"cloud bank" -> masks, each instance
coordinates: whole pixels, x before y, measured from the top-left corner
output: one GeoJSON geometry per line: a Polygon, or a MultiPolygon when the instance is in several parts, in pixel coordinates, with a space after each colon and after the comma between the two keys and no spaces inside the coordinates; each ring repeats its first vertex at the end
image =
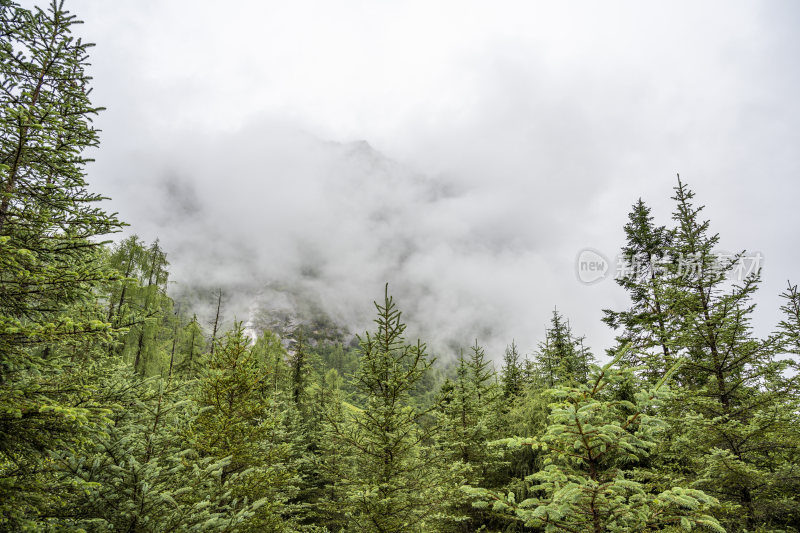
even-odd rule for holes
{"type": "Polygon", "coordinates": [[[766,260],[755,328],[765,335],[778,319],[778,296],[787,278],[798,279],[800,219],[795,207],[800,169],[800,68],[796,60],[798,7],[794,2],[672,2],[661,6],[627,1],[552,3],[409,2],[398,5],[351,2],[241,3],[223,12],[211,2],[74,2],[73,8],[85,21],[86,38],[94,42],[95,101],[110,108],[99,118],[103,143],[89,177],[96,189],[114,198],[111,204],[144,238],[162,237],[178,283],[226,284],[249,296],[264,282],[298,286],[317,294],[328,311],[359,329],[369,326],[370,304],[388,280],[412,327],[409,332],[441,345],[479,338],[496,358],[514,337],[526,352],[534,348],[555,305],[566,314],[598,353],[611,344],[613,334],[600,323],[601,309],[626,306],[626,295],[609,280],[588,287],[577,282],[574,262],[579,251],[589,246],[612,258],[623,242],[622,227],[631,204],[640,196],[650,203],[660,224],[670,223],[671,191],[678,171],[695,190],[725,250],[761,250],[766,260]]]}

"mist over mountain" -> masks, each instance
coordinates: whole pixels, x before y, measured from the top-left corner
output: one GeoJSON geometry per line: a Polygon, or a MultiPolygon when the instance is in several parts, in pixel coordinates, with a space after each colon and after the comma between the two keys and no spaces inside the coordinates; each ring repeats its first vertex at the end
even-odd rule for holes
{"type": "MultiPolygon", "coordinates": [[[[531,353],[541,339],[549,316],[555,307],[569,317],[577,334],[587,334],[587,344],[598,355],[612,345],[614,332],[601,322],[602,309],[626,306],[626,295],[612,282],[614,264],[601,284],[585,285],[576,277],[576,257],[583,248],[598,249],[612,262],[622,243],[626,210],[615,208],[637,199],[625,186],[595,182],[575,187],[591,173],[583,168],[595,163],[602,170],[604,159],[588,157],[565,177],[556,179],[547,170],[559,153],[525,152],[494,138],[496,170],[465,167],[431,174],[388,156],[365,141],[333,142],[319,137],[291,122],[263,116],[231,131],[172,129],[153,139],[153,129],[137,130],[124,146],[115,136],[90,170],[102,178],[102,189],[113,198],[111,205],[146,240],[160,239],[171,260],[172,295],[204,310],[209,323],[217,288],[225,292],[224,318],[250,321],[260,310],[276,309],[276,317],[294,313],[298,306],[320,312],[354,334],[371,327],[372,300],[380,297],[388,281],[409,326],[408,336],[426,341],[438,352],[451,354],[478,339],[495,360],[513,339],[524,353],[531,353]],[[476,181],[477,171],[489,177],[476,181]],[[518,158],[511,164],[503,154],[518,158]]],[[[731,221],[733,200],[713,197],[701,180],[698,198],[708,202],[714,228],[723,227],[723,250],[760,247],[768,265],[776,265],[783,253],[792,253],[769,235],[750,236],[746,219],[731,221]]],[[[768,304],[753,320],[758,332],[768,334],[777,322],[777,296],[788,275],[785,268],[766,274],[760,301],[768,304]]],[[[662,192],[645,196],[660,223],[669,223],[671,179],[666,176],[648,186],[662,192]]],[[[465,163],[482,159],[480,154],[464,152],[465,163]]]]}
{"type": "Polygon", "coordinates": [[[368,325],[372,301],[389,281],[414,334],[438,344],[469,344],[477,335],[494,358],[514,338],[527,353],[541,340],[551,310],[558,306],[597,353],[613,344],[613,333],[601,321],[603,308],[622,308],[629,299],[610,279],[588,287],[575,279],[575,257],[589,247],[613,260],[624,240],[622,227],[632,204],[641,196],[650,205],[659,224],[670,224],[676,172],[692,185],[726,251],[759,250],[767,258],[754,326],[761,335],[770,334],[779,319],[779,296],[798,264],[796,215],[793,207],[800,156],[795,148],[800,114],[798,99],[796,7],[787,3],[711,3],[677,10],[674,5],[521,4],[503,9],[482,5],[410,3],[402,9],[325,6],[255,4],[228,11],[223,21],[216,6],[185,2],[119,5],[75,0],[88,40],[99,43],[92,57],[96,101],[109,109],[98,117],[103,146],[88,169],[94,190],[112,198],[110,206],[146,240],[161,239],[173,262],[175,286],[200,283],[230,287],[230,316],[248,316],[251,298],[269,283],[320,295],[321,307],[358,330],[368,325]]]}
{"type": "MultiPolygon", "coordinates": [[[[247,321],[263,309],[280,309],[282,314],[302,300],[307,311],[313,308],[356,333],[369,327],[373,311],[370,298],[379,298],[387,281],[410,324],[409,334],[431,343],[436,349],[450,352],[473,341],[476,336],[498,353],[514,336],[532,350],[540,328],[531,326],[532,311],[528,296],[518,289],[533,272],[546,272],[532,232],[522,231],[506,211],[486,203],[481,191],[451,177],[425,175],[387,157],[363,141],[344,143],[327,142],[288,127],[257,123],[231,135],[182,137],[159,146],[156,153],[128,168],[137,175],[127,192],[127,216],[135,222],[135,231],[147,238],[158,237],[169,255],[175,297],[213,308],[212,293],[221,288],[225,293],[225,317],[247,321]],[[188,146],[196,156],[176,164],[169,154],[186,152],[188,146]]],[[[537,305],[542,325],[554,302],[537,305]]]]}

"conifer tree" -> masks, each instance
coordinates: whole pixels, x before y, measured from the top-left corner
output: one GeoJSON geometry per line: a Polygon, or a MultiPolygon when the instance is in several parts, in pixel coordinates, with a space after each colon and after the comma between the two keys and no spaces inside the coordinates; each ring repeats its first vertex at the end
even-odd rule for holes
{"type": "Polygon", "coordinates": [[[58,504],[49,509],[48,525],[58,530],[119,531],[157,532],[175,530],[223,531],[247,517],[247,512],[229,512],[218,486],[218,473],[225,461],[186,462],[188,450],[182,447],[181,431],[190,418],[191,406],[185,399],[187,392],[183,384],[155,378],[144,380],[133,372],[129,364],[121,364],[98,379],[113,410],[104,431],[79,449],[60,451],[52,456],[60,482],[58,504]]]}
{"type": "Polygon", "coordinates": [[[251,350],[255,359],[266,369],[268,379],[264,383],[264,389],[278,404],[288,400],[287,396],[290,386],[291,372],[287,361],[289,357],[278,336],[270,331],[264,331],[257,338],[251,350]]]}
{"type": "Polygon", "coordinates": [[[309,382],[311,366],[309,349],[305,339],[302,324],[294,331],[291,345],[292,351],[288,362],[291,373],[291,397],[296,407],[300,408],[302,402],[309,382]]]}
{"type": "Polygon", "coordinates": [[[523,361],[518,351],[516,343],[512,339],[512,342],[506,349],[504,353],[503,362],[501,370],[501,376],[503,388],[503,393],[507,403],[511,402],[522,393],[524,386],[524,380],[525,374],[523,361]]]}
{"type": "Polygon", "coordinates": [[[677,205],[674,217],[677,225],[672,249],[674,256],[689,263],[690,269],[685,264],[670,286],[670,305],[675,317],[677,341],[686,354],[686,371],[680,375],[689,388],[673,412],[674,426],[679,434],[677,453],[696,462],[700,477],[698,484],[728,503],[728,523],[733,530],[754,529],[760,524],[784,525],[797,514],[799,500],[794,496],[787,501],[786,475],[797,454],[797,420],[796,385],[784,373],[790,361],[775,359],[773,346],[752,336],[749,318],[754,308],[751,299],[760,281],[760,271],[754,271],[728,288],[726,284],[743,258],[743,253],[722,261],[714,256],[713,248],[719,240],[718,234],[708,235],[709,222],[699,220],[702,209],[691,204],[694,194],[679,180],[674,199],[677,205]],[[699,450],[704,450],[704,456],[693,455],[699,450]]]}
{"type": "Polygon", "coordinates": [[[146,248],[137,235],[132,235],[114,246],[110,252],[108,259],[109,266],[117,271],[122,275],[110,287],[108,297],[109,306],[107,320],[116,327],[129,327],[135,325],[127,320],[126,312],[130,307],[129,300],[131,287],[140,284],[139,273],[140,266],[145,262],[143,257],[146,248]]]}
{"type": "Polygon", "coordinates": [[[178,352],[180,356],[180,361],[178,367],[180,373],[190,379],[197,376],[203,362],[204,348],[206,345],[206,340],[196,314],[193,314],[192,318],[186,326],[182,329],[181,340],[178,346],[178,352]]]}
{"type": "Polygon", "coordinates": [[[361,356],[359,368],[354,377],[354,386],[363,395],[364,409],[354,412],[342,422],[333,421],[337,441],[352,453],[352,466],[341,471],[339,487],[345,500],[350,528],[355,531],[397,532],[428,531],[439,520],[447,500],[455,488],[455,479],[450,479],[441,453],[431,444],[437,430],[435,425],[421,423],[433,408],[421,409],[412,405],[410,394],[431,366],[423,343],[406,344],[403,335],[406,327],[388,291],[388,284],[382,304],[375,303],[378,315],[375,321],[377,330],[360,338],[361,356]]]}
{"type": "Polygon", "coordinates": [[[159,369],[164,352],[164,343],[166,339],[161,335],[164,331],[165,322],[169,321],[172,314],[172,301],[166,295],[168,277],[166,256],[157,239],[149,246],[144,255],[145,260],[141,268],[142,274],[139,305],[140,315],[140,322],[135,328],[135,334],[128,337],[135,338],[135,342],[131,348],[132,363],[135,371],[142,375],[155,374],[154,370],[147,371],[149,364],[159,369]]]}
{"type": "Polygon", "coordinates": [[[47,491],[38,483],[49,452],[70,447],[92,427],[102,423],[106,410],[91,400],[95,392],[82,374],[92,363],[78,348],[99,338],[109,341],[110,327],[94,303],[94,291],[114,276],[104,268],[99,237],[120,229],[120,221],[96,206],[101,197],[88,191],[85,179],[86,150],[98,146],[98,135],[91,122],[100,109],[89,101],[90,79],[86,73],[88,45],[72,33],[78,21],[55,0],[47,9],[25,9],[12,1],[0,2],[0,502],[0,528],[22,530],[30,518],[21,515],[47,491]]]}
{"type": "Polygon", "coordinates": [[[674,228],[670,231],[661,273],[646,290],[647,298],[637,301],[640,285],[630,285],[635,302],[631,311],[617,315],[628,329],[636,327],[644,350],[651,348],[648,366],[650,379],[665,373],[671,358],[681,358],[683,363],[675,379],[681,385],[666,411],[670,429],[655,462],[660,463],[663,481],[688,479],[707,492],[719,498],[725,525],[733,531],[752,530],[760,526],[784,527],[796,517],[798,501],[793,495],[793,465],[798,450],[796,384],[786,371],[792,363],[775,358],[776,346],[772,339],[761,341],[752,335],[749,321],[754,308],[752,299],[760,280],[758,269],[737,278],[746,258],[743,252],[725,257],[718,255],[715,249],[720,237],[709,232],[710,223],[701,219],[702,207],[693,206],[694,193],[679,180],[675,192],[674,228]],[[645,300],[651,302],[651,308],[640,307],[645,300]]]}
{"type": "Polygon", "coordinates": [[[630,342],[635,348],[625,356],[635,358],[628,362],[634,365],[644,365],[647,378],[653,384],[675,363],[673,329],[671,322],[666,285],[670,271],[664,266],[669,260],[673,233],[664,226],[655,225],[649,208],[641,198],[633,205],[624,229],[627,240],[621,251],[621,270],[615,281],[628,292],[631,299],[631,307],[624,311],[604,310],[605,316],[602,320],[615,329],[623,329],[617,339],[620,347],[630,342]]]}
{"type": "MultiPolygon", "coordinates": [[[[488,445],[496,431],[496,417],[502,397],[502,392],[496,381],[493,368],[476,340],[467,358],[460,352],[454,381],[446,381],[440,392],[440,404],[438,410],[438,422],[442,431],[439,437],[443,451],[449,460],[462,466],[461,476],[467,484],[485,486],[497,469],[501,468],[502,451],[488,445]]],[[[471,531],[477,529],[487,518],[482,512],[470,507],[467,497],[455,498],[452,504],[453,521],[459,531],[471,531]]]]}
{"type": "Polygon", "coordinates": [[[552,387],[558,384],[577,382],[585,382],[588,378],[588,372],[593,360],[591,353],[584,345],[584,337],[574,337],[568,322],[558,311],[554,309],[550,327],[546,330],[545,339],[540,345],[536,356],[538,371],[547,387],[552,387]]]}
{"type": "Polygon", "coordinates": [[[664,423],[646,412],[661,402],[667,393],[662,387],[670,372],[651,390],[637,393],[635,404],[618,400],[606,392],[609,385],[632,378],[630,370],[613,368],[625,354],[621,352],[602,369],[595,367],[591,381],[586,384],[557,386],[551,393],[554,400],[547,430],[541,438],[512,438],[516,444],[538,448],[546,454],[544,468],[528,477],[530,496],[519,501],[514,493],[502,494],[482,488],[465,487],[467,491],[477,497],[476,506],[515,515],[525,526],[539,528],[549,532],[659,531],[669,526],[678,526],[685,531],[700,526],[713,531],[725,532],[708,512],[709,507],[716,500],[700,491],[677,487],[655,494],[649,492],[632,476],[632,467],[645,459],[655,448],[658,435],[664,423]]]}
{"type": "Polygon", "coordinates": [[[220,482],[231,496],[232,505],[245,509],[252,504],[253,515],[236,531],[281,531],[284,527],[283,513],[285,503],[294,492],[293,475],[287,463],[290,449],[282,430],[282,412],[274,408],[268,385],[270,376],[266,368],[257,359],[241,324],[237,323],[219,341],[200,379],[197,401],[200,409],[190,429],[189,438],[200,459],[208,458],[226,461],[220,472],[220,482]]]}
{"type": "Polygon", "coordinates": [[[341,445],[343,440],[339,434],[348,423],[348,419],[352,414],[361,413],[356,407],[345,401],[342,388],[344,383],[334,367],[326,373],[314,391],[314,412],[319,414],[319,418],[313,426],[317,449],[313,459],[318,473],[316,493],[306,500],[311,515],[316,512],[316,523],[330,531],[346,531],[349,524],[345,485],[341,481],[341,473],[351,469],[354,453],[352,449],[341,445]]]}
{"type": "Polygon", "coordinates": [[[215,311],[214,316],[211,322],[211,328],[210,351],[211,355],[213,355],[215,351],[219,333],[222,327],[222,317],[223,295],[223,291],[219,288],[215,295],[214,302],[215,300],[215,311]]]}
{"type": "MultiPolygon", "coordinates": [[[[550,401],[549,390],[553,386],[585,383],[588,378],[588,371],[593,358],[581,337],[574,337],[568,322],[558,311],[554,309],[550,327],[546,329],[544,341],[540,343],[537,351],[527,370],[524,389],[513,405],[507,407],[501,417],[501,424],[494,436],[494,440],[515,435],[530,437],[540,437],[545,430],[550,401]]],[[[513,492],[519,497],[526,498],[530,489],[524,480],[542,467],[543,456],[541,452],[530,447],[512,447],[505,447],[506,476],[494,476],[494,485],[485,487],[496,489],[503,487],[504,492],[513,492]]]]}
{"type": "MultiPolygon", "coordinates": [[[[340,342],[321,344],[317,350],[319,357],[316,362],[320,365],[320,372],[324,372],[325,369],[336,369],[338,374],[343,378],[347,378],[353,375],[358,366],[359,350],[350,343],[350,346],[340,342]]],[[[349,390],[350,386],[350,380],[346,379],[343,383],[342,390],[349,390]]]]}
{"type": "Polygon", "coordinates": [[[122,241],[113,248],[107,260],[109,267],[117,271],[120,277],[107,288],[108,318],[114,327],[125,332],[112,347],[110,354],[119,356],[132,363],[137,372],[143,376],[156,375],[168,367],[171,356],[173,340],[177,340],[175,330],[182,318],[174,311],[173,300],[167,296],[167,286],[169,275],[166,255],[157,240],[148,246],[135,235],[122,241]]]}
{"type": "Polygon", "coordinates": [[[797,286],[789,282],[786,291],[780,295],[784,300],[784,304],[780,307],[784,314],[784,318],[779,325],[779,344],[781,349],[789,353],[800,354],[800,293],[797,286]]]}
{"type": "Polygon", "coordinates": [[[330,513],[323,503],[325,488],[334,483],[325,468],[321,468],[320,454],[331,452],[324,444],[330,436],[326,422],[326,412],[331,408],[330,403],[338,400],[338,387],[340,380],[335,371],[320,379],[314,371],[316,355],[307,341],[305,324],[299,324],[292,332],[289,339],[289,353],[286,362],[286,393],[281,399],[279,405],[284,414],[285,430],[290,447],[292,468],[297,474],[297,491],[289,502],[289,511],[295,523],[295,527],[307,531],[316,531],[319,523],[330,525],[330,513]]]}
{"type": "Polygon", "coordinates": [[[335,369],[330,369],[322,378],[313,378],[306,391],[306,407],[300,416],[290,401],[289,416],[293,425],[288,432],[292,435],[293,461],[299,476],[297,494],[290,504],[296,527],[305,531],[315,531],[319,528],[326,528],[330,531],[339,531],[347,524],[341,502],[334,488],[344,455],[337,444],[335,434],[329,420],[342,421],[342,398],[340,389],[342,380],[335,369]]]}

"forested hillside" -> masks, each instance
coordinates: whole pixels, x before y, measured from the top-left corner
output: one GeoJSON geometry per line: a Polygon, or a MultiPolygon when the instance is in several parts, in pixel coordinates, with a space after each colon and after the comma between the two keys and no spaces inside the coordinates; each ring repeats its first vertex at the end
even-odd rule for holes
{"type": "Polygon", "coordinates": [[[356,335],[335,326],[322,313],[285,321],[273,316],[227,326],[223,291],[205,294],[215,311],[209,321],[188,305],[177,305],[169,293],[169,250],[134,236],[111,240],[125,226],[88,187],[85,169],[100,138],[91,121],[101,110],[90,100],[89,47],[74,34],[77,20],[56,1],[47,9],[28,9],[0,0],[0,136],[0,531],[173,532],[232,531],[428,532],[516,531],[545,532],[665,531],[800,532],[800,400],[797,365],[800,348],[800,292],[790,282],[782,296],[782,318],[771,335],[759,339],[750,327],[760,272],[741,272],[740,254],[722,258],[714,251],[719,238],[687,183],[675,181],[672,220],[655,221],[646,203],[634,197],[621,249],[628,267],[616,280],[630,298],[628,308],[605,310],[605,321],[617,334],[617,345],[600,355],[557,309],[536,350],[527,355],[511,340],[504,354],[486,354],[479,339],[467,338],[456,360],[437,359],[420,340],[406,338],[402,304],[392,299],[390,283],[383,294],[364,293],[364,306],[374,300],[374,326],[356,335]]]}

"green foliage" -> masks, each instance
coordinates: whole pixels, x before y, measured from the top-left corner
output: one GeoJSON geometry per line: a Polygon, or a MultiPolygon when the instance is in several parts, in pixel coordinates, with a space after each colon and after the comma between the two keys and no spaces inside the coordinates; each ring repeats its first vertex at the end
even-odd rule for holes
{"type": "Polygon", "coordinates": [[[784,305],[780,307],[784,314],[784,318],[779,325],[779,336],[780,348],[787,352],[795,354],[800,354],[800,294],[797,285],[792,285],[789,281],[787,290],[780,295],[784,300],[784,305]]]}
{"type": "Polygon", "coordinates": [[[126,364],[108,370],[107,374],[98,380],[113,411],[105,431],[75,451],[58,453],[52,456],[59,482],[59,495],[50,510],[48,525],[56,530],[119,531],[159,532],[164,531],[229,531],[243,526],[255,513],[253,506],[238,505],[220,479],[230,460],[214,458],[197,459],[196,451],[182,446],[189,421],[193,418],[196,407],[188,398],[187,384],[154,378],[143,380],[126,364]]]}
{"type": "Polygon", "coordinates": [[[455,381],[442,385],[441,396],[438,408],[439,423],[443,432],[441,439],[449,448],[448,453],[452,460],[458,460],[471,467],[468,478],[474,482],[479,482],[484,478],[490,465],[490,452],[487,445],[493,430],[491,416],[496,413],[496,407],[502,397],[490,362],[485,357],[484,350],[476,342],[471,348],[469,358],[465,358],[463,353],[459,355],[455,381]]]}
{"type": "MultiPolygon", "coordinates": [[[[357,348],[352,348],[339,342],[329,344],[325,344],[317,347],[317,352],[320,358],[315,362],[319,365],[318,369],[335,369],[340,376],[345,377],[349,377],[353,375],[358,367],[358,361],[360,353],[357,348]]],[[[348,387],[347,381],[343,386],[348,387]]]]}
{"type": "Polygon", "coordinates": [[[670,266],[674,274],[668,286],[668,299],[676,346],[687,362],[678,377],[685,388],[670,413],[677,435],[694,440],[689,448],[679,445],[672,451],[691,461],[697,476],[696,485],[717,496],[729,505],[726,522],[731,530],[754,530],[759,523],[777,528],[784,527],[795,521],[800,507],[794,482],[783,476],[794,471],[798,450],[797,414],[798,410],[796,380],[786,376],[790,361],[775,359],[776,346],[771,340],[761,341],[752,336],[750,318],[754,309],[751,299],[761,279],[757,270],[740,280],[732,279],[742,254],[726,259],[716,257],[712,248],[718,241],[718,235],[709,235],[709,222],[699,219],[703,208],[692,205],[694,194],[679,180],[674,199],[677,205],[673,217],[676,222],[672,251],[674,257],[691,258],[692,269],[670,266]]]}
{"type": "Polygon", "coordinates": [[[517,344],[514,341],[506,347],[504,354],[501,374],[504,397],[509,403],[521,394],[524,388],[525,380],[524,362],[518,351],[517,344]]]}
{"type": "Polygon", "coordinates": [[[425,420],[434,408],[420,409],[410,404],[410,394],[431,366],[423,344],[405,344],[403,334],[406,327],[386,287],[384,303],[375,305],[378,312],[376,333],[367,333],[360,340],[361,351],[360,366],[354,377],[354,385],[364,398],[364,410],[352,410],[339,420],[331,418],[336,440],[350,455],[342,465],[337,485],[347,509],[349,528],[358,531],[422,531],[430,529],[440,518],[445,505],[456,484],[444,462],[444,457],[432,443],[438,428],[425,420]]]}
{"type": "MultiPolygon", "coordinates": [[[[489,444],[497,430],[496,422],[503,396],[490,360],[486,359],[484,351],[476,341],[467,357],[460,353],[454,381],[446,381],[441,388],[437,412],[437,421],[441,430],[438,437],[442,451],[447,459],[460,467],[463,483],[481,485],[494,478],[496,469],[501,468],[503,456],[501,451],[489,444]]],[[[488,519],[483,513],[471,507],[467,498],[452,497],[451,514],[460,530],[475,530],[488,519]]]]}
{"type": "Polygon", "coordinates": [[[180,328],[175,349],[178,359],[175,365],[178,373],[191,379],[197,376],[199,371],[205,365],[205,357],[204,348],[206,344],[206,340],[202,329],[197,319],[197,315],[195,313],[189,322],[182,328],[180,328]]]}
{"type": "Polygon", "coordinates": [[[536,365],[540,380],[548,387],[566,383],[585,383],[588,378],[589,367],[593,361],[593,357],[584,343],[584,337],[575,337],[567,320],[555,309],[551,319],[551,325],[546,331],[545,340],[539,345],[539,349],[536,355],[536,365]]]}
{"type": "Polygon", "coordinates": [[[85,150],[97,146],[97,134],[91,122],[99,110],[89,102],[90,80],[86,72],[88,46],[71,33],[77,21],[55,2],[46,10],[22,8],[11,1],[0,2],[0,502],[0,528],[20,530],[35,522],[39,500],[47,500],[45,486],[47,459],[50,452],[72,447],[105,420],[108,411],[94,400],[95,389],[82,372],[91,364],[88,346],[110,340],[111,329],[97,309],[93,291],[114,276],[104,268],[96,238],[119,229],[120,222],[95,205],[102,198],[89,192],[84,179],[85,150]]]}
{"type": "Polygon", "coordinates": [[[289,358],[288,362],[290,369],[291,391],[291,398],[296,407],[302,410],[305,403],[306,388],[308,387],[311,376],[312,365],[311,364],[311,354],[307,345],[302,326],[294,332],[292,342],[292,352],[289,358]]]}
{"type": "Polygon", "coordinates": [[[668,327],[670,316],[667,303],[666,284],[669,274],[663,265],[667,260],[674,234],[664,226],[654,225],[650,209],[640,198],[633,206],[625,226],[626,242],[621,251],[621,274],[614,280],[628,292],[631,300],[631,307],[623,311],[604,310],[605,316],[602,320],[615,329],[622,328],[622,333],[617,337],[620,347],[630,342],[635,349],[625,355],[626,362],[634,366],[643,366],[645,377],[654,384],[667,368],[671,368],[675,361],[673,330],[668,327]]]}
{"type": "MultiPolygon", "coordinates": [[[[650,252],[651,260],[662,259],[642,280],[623,279],[623,285],[630,291],[633,303],[632,309],[620,313],[606,312],[610,323],[626,327],[621,339],[634,338],[643,351],[644,378],[650,382],[662,375],[677,357],[684,362],[675,379],[681,386],[666,411],[670,428],[654,465],[660,468],[662,486],[671,482],[690,483],[721,499],[720,515],[728,528],[734,531],[754,530],[757,526],[784,528],[796,523],[799,508],[796,489],[798,444],[797,421],[797,384],[789,361],[774,357],[791,336],[791,319],[783,322],[780,336],[762,341],[753,337],[749,323],[754,307],[751,301],[761,279],[758,270],[736,280],[745,252],[722,258],[713,250],[720,237],[709,232],[710,223],[700,218],[703,207],[693,206],[694,193],[679,180],[675,192],[674,229],[653,228],[648,212],[641,202],[633,208],[627,250],[650,252]]],[[[786,317],[791,317],[791,289],[787,295],[786,317]]]]}
{"type": "Polygon", "coordinates": [[[707,512],[714,499],[697,490],[675,487],[657,494],[651,493],[632,476],[632,468],[650,455],[663,422],[645,412],[657,406],[667,393],[663,389],[663,379],[651,390],[637,393],[635,403],[620,401],[607,394],[607,386],[631,378],[630,372],[612,368],[622,356],[622,351],[613,361],[601,369],[596,367],[591,381],[585,385],[556,387],[551,393],[554,399],[546,433],[539,439],[515,439],[519,444],[534,447],[546,452],[545,467],[527,478],[532,485],[529,489],[536,495],[518,502],[514,492],[502,495],[486,489],[465,488],[468,492],[480,498],[475,505],[496,511],[513,513],[528,527],[542,527],[546,531],[593,531],[598,533],[609,531],[654,531],[670,525],[682,525],[687,530],[701,525],[715,531],[724,531],[707,512]]]}
{"type": "Polygon", "coordinates": [[[232,505],[239,510],[252,509],[252,515],[236,529],[242,531],[281,531],[284,527],[282,516],[283,506],[293,492],[293,474],[287,462],[290,450],[282,431],[282,413],[272,395],[269,369],[259,361],[251,348],[251,341],[245,334],[241,324],[235,324],[233,329],[222,337],[210,358],[198,385],[197,400],[199,410],[187,434],[192,449],[196,451],[199,460],[224,461],[220,474],[220,482],[232,499],[232,505]]]}
{"type": "Polygon", "coordinates": [[[173,316],[173,302],[167,295],[168,273],[166,255],[157,240],[148,247],[134,235],[122,241],[113,248],[109,258],[109,266],[119,272],[119,280],[110,287],[108,319],[116,328],[125,328],[127,332],[113,349],[113,353],[132,363],[136,371],[143,376],[161,374],[174,356],[172,346],[177,334],[179,317],[173,316]]]}
{"type": "Polygon", "coordinates": [[[102,209],[85,181],[86,151],[99,145],[92,120],[100,110],[89,102],[88,46],[72,33],[78,21],[54,1],[48,9],[26,9],[9,0],[0,2],[0,531],[230,532],[235,531],[668,531],[797,532],[800,528],[800,394],[796,361],[782,357],[800,354],[800,295],[791,283],[781,296],[783,317],[772,337],[757,339],[750,327],[760,272],[734,279],[744,252],[720,259],[714,249],[720,240],[693,202],[694,193],[678,180],[672,227],[657,226],[642,199],[635,204],[625,227],[624,271],[617,281],[632,298],[628,310],[604,312],[620,346],[611,364],[589,370],[593,356],[556,311],[533,359],[524,358],[513,340],[504,353],[499,377],[478,343],[449,366],[435,366],[423,343],[406,344],[405,325],[387,290],[377,309],[376,330],[352,340],[307,294],[281,287],[301,312],[256,313],[250,322],[259,333],[253,344],[240,323],[225,331],[223,289],[213,292],[213,320],[204,328],[185,303],[176,304],[168,294],[169,263],[158,241],[148,244],[133,235],[109,247],[100,240],[123,225],[102,209]]]}

